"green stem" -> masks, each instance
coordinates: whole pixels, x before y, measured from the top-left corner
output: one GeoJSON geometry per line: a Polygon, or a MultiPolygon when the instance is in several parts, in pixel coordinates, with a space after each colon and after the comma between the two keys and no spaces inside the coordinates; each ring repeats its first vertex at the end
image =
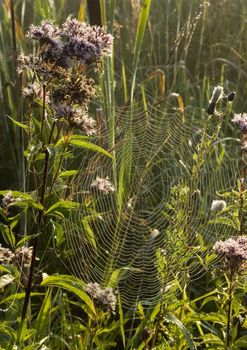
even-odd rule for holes
{"type": "Polygon", "coordinates": [[[231,328],[231,321],[232,309],[233,291],[233,273],[231,270],[229,281],[229,298],[228,302],[227,319],[227,324],[226,341],[226,350],[229,350],[230,348],[230,344],[231,334],[230,336],[231,328]]]}
{"type": "MultiPolygon", "coordinates": [[[[24,304],[23,304],[21,320],[21,326],[19,336],[20,336],[23,324],[26,318],[27,311],[31,292],[32,291],[33,277],[34,269],[36,258],[39,240],[39,235],[38,235],[41,231],[41,224],[44,212],[43,210],[39,210],[37,218],[36,229],[35,234],[36,236],[33,242],[33,248],[31,261],[29,271],[27,286],[26,285],[24,304]]],[[[44,150],[45,156],[43,174],[42,179],[42,183],[40,195],[40,204],[44,205],[45,193],[48,175],[49,153],[48,149],[45,146],[44,150]]],[[[45,115],[45,85],[43,88],[43,102],[41,122],[41,141],[43,144],[43,134],[45,115]]],[[[52,127],[49,139],[49,141],[51,140],[54,127],[52,127]]],[[[43,146],[44,148],[44,143],[43,146]]]]}

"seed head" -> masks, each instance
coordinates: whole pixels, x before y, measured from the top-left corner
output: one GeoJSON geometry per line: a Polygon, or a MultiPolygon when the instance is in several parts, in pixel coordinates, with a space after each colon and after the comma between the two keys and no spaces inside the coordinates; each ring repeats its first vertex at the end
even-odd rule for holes
{"type": "Polygon", "coordinates": [[[226,202],[223,200],[213,200],[211,205],[211,209],[209,209],[213,212],[218,211],[220,211],[226,208],[226,202]]]}
{"type": "Polygon", "coordinates": [[[213,91],[211,98],[209,102],[209,106],[207,110],[207,113],[210,115],[214,114],[216,106],[219,100],[223,97],[224,91],[223,87],[221,86],[216,86],[213,91]]]}

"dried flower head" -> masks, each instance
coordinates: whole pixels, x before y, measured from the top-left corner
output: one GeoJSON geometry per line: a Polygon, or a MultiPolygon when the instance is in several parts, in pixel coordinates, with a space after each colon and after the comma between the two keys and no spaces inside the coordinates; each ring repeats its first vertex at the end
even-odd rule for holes
{"type": "Polygon", "coordinates": [[[222,86],[216,86],[213,91],[211,98],[209,102],[209,106],[207,110],[208,114],[210,115],[214,113],[215,111],[216,106],[220,99],[222,99],[224,94],[224,90],[222,86]]]}
{"type": "Polygon", "coordinates": [[[26,266],[26,267],[30,266],[32,257],[32,254],[33,248],[31,247],[22,246],[15,251],[15,255],[13,261],[17,266],[26,266]]]}
{"type": "Polygon", "coordinates": [[[15,256],[10,249],[2,247],[0,243],[0,264],[11,264],[15,256]]]}
{"type": "Polygon", "coordinates": [[[88,293],[95,303],[97,305],[101,307],[105,310],[112,312],[114,314],[116,309],[117,301],[117,299],[115,294],[112,288],[108,287],[103,289],[100,287],[98,283],[88,283],[86,287],[86,292],[88,293]]]}
{"type": "Polygon", "coordinates": [[[210,210],[213,212],[218,211],[220,211],[226,208],[226,202],[223,200],[213,200],[211,206],[210,210]]]}
{"type": "Polygon", "coordinates": [[[241,236],[239,236],[234,238],[230,238],[225,241],[220,241],[216,242],[213,248],[215,251],[220,257],[225,259],[225,268],[228,269],[230,268],[232,271],[236,272],[247,259],[247,237],[241,236]]]}
{"type": "Polygon", "coordinates": [[[92,188],[94,188],[99,191],[103,193],[104,194],[108,194],[115,191],[115,189],[112,183],[110,182],[109,177],[104,178],[96,177],[96,179],[92,182],[91,187],[92,188]]]}
{"type": "Polygon", "coordinates": [[[247,113],[243,113],[241,114],[235,114],[233,120],[232,118],[232,122],[236,124],[242,131],[247,131],[247,113]]]}
{"type": "Polygon", "coordinates": [[[212,103],[217,104],[219,100],[223,97],[224,90],[222,86],[216,86],[214,89],[210,100],[209,103],[212,103]]]}
{"type": "Polygon", "coordinates": [[[33,55],[26,56],[22,54],[21,53],[18,57],[18,72],[20,73],[26,70],[30,70],[32,71],[45,81],[50,80],[53,78],[63,79],[67,77],[68,73],[68,70],[57,64],[49,63],[45,62],[42,58],[35,56],[31,56],[33,55]]]}
{"type": "Polygon", "coordinates": [[[89,79],[83,76],[73,76],[72,74],[68,74],[66,80],[61,84],[57,85],[54,89],[52,98],[53,98],[54,103],[62,103],[66,102],[69,104],[73,103],[77,103],[81,105],[88,105],[91,98],[95,97],[96,93],[95,88],[95,83],[93,79],[89,79]]]}

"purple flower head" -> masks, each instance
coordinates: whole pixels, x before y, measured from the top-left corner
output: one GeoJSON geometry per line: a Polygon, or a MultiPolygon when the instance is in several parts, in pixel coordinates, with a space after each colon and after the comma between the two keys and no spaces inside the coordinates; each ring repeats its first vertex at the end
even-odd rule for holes
{"type": "Polygon", "coordinates": [[[78,21],[77,19],[73,18],[71,19],[67,19],[67,20],[62,26],[62,31],[63,35],[70,38],[82,36],[87,31],[87,27],[90,27],[84,22],[78,21]]]}
{"type": "Polygon", "coordinates": [[[61,33],[61,31],[59,27],[55,25],[54,24],[51,20],[46,20],[42,21],[40,26],[36,26],[32,24],[30,26],[26,36],[29,38],[36,40],[42,43],[55,42],[60,37],[61,33]]]}
{"type": "Polygon", "coordinates": [[[103,56],[111,53],[113,42],[113,38],[111,34],[107,34],[103,28],[96,26],[89,26],[84,22],[80,22],[75,19],[69,19],[62,25],[64,38],[67,38],[67,44],[65,44],[65,51],[68,56],[74,58],[78,59],[82,63],[89,64],[97,61],[103,56]]]}
{"type": "Polygon", "coordinates": [[[238,271],[241,266],[247,259],[247,237],[243,236],[237,236],[239,237],[230,238],[224,241],[220,241],[216,242],[213,248],[218,255],[220,257],[224,259],[226,264],[225,267],[233,271],[238,271]]]}
{"type": "Polygon", "coordinates": [[[233,120],[232,118],[232,122],[236,124],[242,131],[247,131],[247,113],[242,113],[240,114],[235,114],[233,120]]]}

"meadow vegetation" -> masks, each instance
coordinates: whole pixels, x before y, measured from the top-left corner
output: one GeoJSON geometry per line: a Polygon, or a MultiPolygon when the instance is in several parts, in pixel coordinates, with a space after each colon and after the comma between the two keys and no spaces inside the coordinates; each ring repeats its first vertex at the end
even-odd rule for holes
{"type": "Polygon", "coordinates": [[[0,172],[0,349],[58,349],[131,349],[200,350],[207,349],[242,350],[247,348],[246,292],[247,240],[246,234],[247,120],[246,86],[247,64],[247,5],[245,0],[187,0],[99,0],[99,5],[89,17],[87,5],[94,1],[4,0],[0,3],[0,172]]]}

